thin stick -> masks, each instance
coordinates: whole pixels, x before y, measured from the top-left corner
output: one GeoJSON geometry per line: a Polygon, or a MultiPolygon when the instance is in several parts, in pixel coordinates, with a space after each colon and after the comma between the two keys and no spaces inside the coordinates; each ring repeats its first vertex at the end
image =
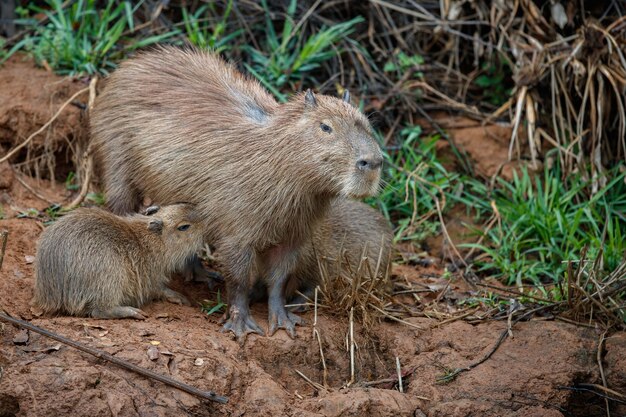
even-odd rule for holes
{"type": "Polygon", "coordinates": [[[392,320],[396,321],[400,323],[414,328],[420,330],[424,330],[424,328],[415,324],[405,321],[399,318],[393,316],[381,309],[374,305],[370,303],[369,304],[370,306],[381,313],[386,317],[392,320]]]}
{"type": "Polygon", "coordinates": [[[354,356],[355,350],[354,335],[354,309],[355,308],[351,307],[350,314],[350,360],[351,378],[348,386],[355,382],[355,361],[354,356]]]}
{"type": "Polygon", "coordinates": [[[41,133],[52,124],[65,108],[68,105],[78,96],[83,93],[89,91],[89,86],[80,90],[70,97],[59,109],[50,120],[43,125],[40,129],[30,135],[27,139],[5,155],[4,157],[0,158],[0,163],[7,161],[9,159],[29,143],[36,136],[41,133]]]}
{"type": "MultiPolygon", "coordinates": [[[[602,359],[603,345],[605,340],[606,330],[600,337],[598,344],[597,355],[597,361],[604,389],[608,387],[603,367],[602,363],[602,359]]],[[[609,400],[605,396],[604,401],[605,399],[606,411],[607,417],[611,417],[609,400]]]]}
{"type": "MultiPolygon", "coordinates": [[[[89,186],[91,181],[91,177],[93,166],[92,146],[90,142],[85,152],[81,161],[84,168],[80,193],[78,195],[71,203],[63,208],[64,211],[69,211],[79,206],[83,201],[88,192],[89,186]]],[[[96,99],[96,88],[99,77],[95,76],[91,80],[89,86],[89,91],[88,110],[90,113],[96,99]]]]}
{"type": "Polygon", "coordinates": [[[295,372],[314,388],[320,391],[324,391],[327,389],[326,388],[317,383],[316,383],[306,376],[301,372],[297,370],[294,370],[295,372]]]}
{"type": "Polygon", "coordinates": [[[319,345],[320,353],[323,369],[323,383],[324,387],[328,387],[327,380],[327,368],[323,351],[320,334],[317,328],[317,321],[318,315],[317,317],[318,305],[318,298],[319,286],[316,285],[314,295],[314,315],[313,330],[313,334],[317,339],[319,345]]]}
{"type": "Polygon", "coordinates": [[[2,269],[3,259],[5,254],[7,241],[8,239],[8,230],[2,230],[4,231],[0,231],[0,238],[2,242],[1,244],[0,253],[0,270],[2,269]]]}
{"type": "Polygon", "coordinates": [[[396,357],[396,366],[397,370],[398,382],[399,392],[402,393],[404,392],[403,389],[402,375],[400,362],[399,357],[396,357]]]}
{"type": "Polygon", "coordinates": [[[56,204],[55,202],[47,198],[46,197],[39,193],[29,185],[21,178],[21,174],[17,172],[15,172],[15,177],[21,185],[34,195],[34,196],[43,201],[51,205],[56,204]]]}
{"type": "Polygon", "coordinates": [[[38,333],[92,355],[96,357],[110,362],[122,368],[132,371],[149,378],[157,380],[163,383],[198,397],[224,404],[228,402],[228,397],[218,395],[212,391],[203,391],[194,387],[135,365],[115,357],[103,351],[89,347],[44,329],[40,328],[22,320],[16,319],[2,313],[0,313],[0,319],[29,330],[38,333]]]}

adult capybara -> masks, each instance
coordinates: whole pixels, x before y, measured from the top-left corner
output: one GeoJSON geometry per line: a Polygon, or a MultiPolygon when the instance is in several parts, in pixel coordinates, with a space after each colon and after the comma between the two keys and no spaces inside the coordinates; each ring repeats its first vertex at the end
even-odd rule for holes
{"type": "Polygon", "coordinates": [[[72,315],[102,318],[129,318],[144,319],[147,315],[138,308],[154,299],[166,299],[172,302],[188,304],[184,296],[166,287],[172,273],[184,266],[185,262],[202,246],[204,230],[198,226],[199,218],[190,204],[177,204],[160,208],[152,207],[147,210],[148,215],[117,216],[99,208],[80,208],[61,218],[45,230],[38,243],[35,265],[35,285],[34,304],[47,313],[59,312],[72,315]]]}
{"type": "Polygon", "coordinates": [[[249,291],[256,276],[266,276],[269,283],[269,333],[284,327],[293,338],[299,317],[286,311],[284,288],[287,277],[294,268],[300,247],[310,237],[311,231],[336,196],[360,198],[374,194],[378,187],[382,162],[382,154],[366,117],[350,104],[348,94],[343,100],[310,92],[295,95],[288,103],[280,104],[257,82],[245,77],[214,54],[197,50],[163,47],[124,62],[111,76],[94,106],[91,116],[91,130],[97,164],[102,172],[109,207],[119,214],[135,210],[145,195],[162,205],[181,200],[195,203],[204,220],[205,238],[216,246],[221,255],[226,274],[229,308],[224,329],[232,331],[242,340],[248,332],[264,333],[249,314],[249,291]]]}

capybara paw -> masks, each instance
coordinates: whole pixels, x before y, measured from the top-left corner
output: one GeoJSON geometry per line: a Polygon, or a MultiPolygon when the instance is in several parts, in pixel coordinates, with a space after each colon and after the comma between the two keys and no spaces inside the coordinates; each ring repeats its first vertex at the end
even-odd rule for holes
{"type": "Polygon", "coordinates": [[[171,303],[176,304],[188,306],[192,305],[191,304],[187,298],[183,295],[175,291],[168,288],[165,288],[163,292],[163,298],[167,301],[171,303]]]}
{"type": "Polygon", "coordinates": [[[296,332],[295,325],[301,325],[304,323],[303,319],[296,315],[283,308],[273,312],[270,308],[269,321],[269,335],[271,336],[279,329],[284,329],[289,335],[292,339],[296,337],[296,332]]]}
{"type": "Polygon", "coordinates": [[[138,308],[127,306],[118,306],[105,310],[96,310],[92,311],[91,316],[95,318],[108,319],[129,318],[141,320],[145,320],[149,315],[144,312],[138,308]]]}
{"type": "Polygon", "coordinates": [[[240,343],[246,342],[244,341],[248,333],[256,333],[263,336],[265,335],[265,333],[252,317],[249,314],[245,316],[239,315],[232,315],[231,313],[231,317],[226,320],[223,326],[221,331],[224,332],[232,331],[235,335],[240,343]]]}

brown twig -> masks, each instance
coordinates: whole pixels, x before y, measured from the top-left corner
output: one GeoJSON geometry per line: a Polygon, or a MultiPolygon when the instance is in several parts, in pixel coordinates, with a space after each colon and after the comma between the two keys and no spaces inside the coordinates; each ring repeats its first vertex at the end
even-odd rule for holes
{"type": "Polygon", "coordinates": [[[509,335],[510,330],[513,325],[539,311],[552,307],[552,305],[547,306],[542,306],[531,310],[520,316],[516,319],[511,321],[511,325],[502,331],[494,346],[480,359],[463,368],[456,368],[451,372],[438,377],[437,378],[437,382],[442,383],[447,383],[453,381],[457,376],[463,372],[469,371],[487,361],[495,353],[502,343],[509,335]]]}
{"type": "Polygon", "coordinates": [[[8,230],[2,230],[0,233],[1,246],[0,247],[0,269],[1,271],[6,248],[6,246],[8,238],[8,230]]]}
{"type": "Polygon", "coordinates": [[[40,328],[22,320],[16,319],[0,312],[0,319],[15,325],[43,335],[101,359],[103,359],[127,370],[132,371],[148,378],[156,380],[180,390],[204,399],[224,404],[228,402],[228,397],[218,395],[212,391],[204,391],[173,379],[156,373],[115,357],[101,350],[89,347],[82,344],[66,338],[50,331],[40,328]]]}
{"type": "Polygon", "coordinates": [[[4,156],[0,159],[0,163],[7,161],[9,159],[29,143],[36,136],[41,133],[53,123],[58,117],[62,112],[65,108],[68,105],[77,97],[81,94],[85,92],[89,91],[89,86],[80,90],[74,94],[66,101],[62,105],[56,113],[39,129],[30,135],[27,139],[10,151],[4,156]]]}
{"type": "MultiPolygon", "coordinates": [[[[83,156],[81,163],[83,167],[82,173],[83,172],[81,188],[80,192],[73,201],[63,208],[64,211],[69,211],[79,206],[83,201],[88,192],[89,186],[91,181],[91,177],[93,169],[93,163],[92,146],[90,142],[83,156]]],[[[89,86],[89,93],[88,110],[90,113],[96,99],[96,90],[98,79],[95,75],[91,80],[89,86]]]]}

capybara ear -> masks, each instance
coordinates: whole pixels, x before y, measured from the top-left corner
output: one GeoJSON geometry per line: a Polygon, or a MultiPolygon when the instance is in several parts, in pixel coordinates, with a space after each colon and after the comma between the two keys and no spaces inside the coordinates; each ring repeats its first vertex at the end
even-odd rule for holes
{"type": "Polygon", "coordinates": [[[148,229],[153,232],[160,235],[162,233],[163,227],[163,222],[162,220],[154,219],[156,220],[151,220],[148,226],[148,229]]]}
{"type": "Polygon", "coordinates": [[[160,206],[155,205],[146,208],[144,214],[148,216],[150,216],[156,213],[160,210],[160,206]]]}
{"type": "Polygon", "coordinates": [[[350,104],[351,102],[351,97],[350,93],[348,89],[345,89],[343,95],[342,100],[347,103],[350,104]]]}
{"type": "Polygon", "coordinates": [[[305,105],[310,108],[313,108],[317,106],[317,102],[314,93],[309,89],[307,89],[305,95],[305,105]]]}

